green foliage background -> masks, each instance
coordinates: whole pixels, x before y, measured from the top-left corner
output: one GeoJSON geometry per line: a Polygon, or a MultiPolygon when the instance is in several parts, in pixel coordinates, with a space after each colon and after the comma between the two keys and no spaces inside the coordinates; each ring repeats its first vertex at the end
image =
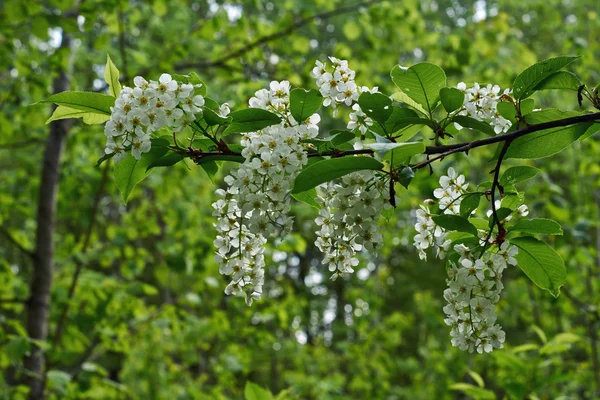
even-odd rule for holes
{"type": "MultiPolygon", "coordinates": [[[[445,159],[432,176],[421,170],[409,190],[400,191],[401,202],[394,216],[382,228],[386,244],[382,253],[364,259],[356,276],[331,282],[314,248],[313,211],[301,204],[295,209],[297,232],[269,253],[274,262],[267,272],[266,297],[249,309],[241,299],[224,296],[225,282],[212,258],[212,193],[215,187],[204,171],[190,163],[155,171],[133,193],[125,207],[109,172],[93,167],[105,144],[101,126],[73,125],[61,165],[55,241],[55,270],[49,327],[47,393],[49,399],[242,399],[247,380],[277,392],[288,389],[288,399],[441,399],[452,398],[501,399],[598,398],[598,313],[600,266],[599,140],[593,137],[551,158],[531,162],[544,172],[524,187],[533,217],[559,220],[566,234],[550,243],[568,264],[568,294],[555,299],[535,286],[517,269],[508,270],[498,316],[507,333],[506,348],[487,355],[472,355],[451,347],[442,312],[445,273],[443,263],[420,261],[412,247],[412,209],[431,194],[439,174],[451,165],[475,184],[487,180],[493,148],[445,159]],[[60,340],[51,346],[77,265],[83,267],[60,340]],[[92,218],[96,221],[85,247],[92,218]]],[[[309,74],[315,60],[331,55],[349,60],[359,83],[393,93],[389,72],[394,65],[429,61],[444,67],[451,83],[479,81],[509,86],[518,72],[537,61],[564,53],[583,56],[572,69],[592,87],[600,81],[599,17],[595,0],[379,1],[345,13],[333,11],[355,3],[326,0],[241,1],[89,0],[76,4],[69,0],[26,1],[5,0],[0,6],[0,226],[27,249],[33,248],[40,169],[50,107],[31,104],[49,96],[58,69],[68,69],[73,90],[105,90],[102,73],[108,52],[128,85],[136,74],[155,79],[163,72],[197,72],[208,85],[209,96],[239,109],[253,93],[273,80],[289,79],[294,86],[314,87],[309,74]],[[275,37],[223,62],[222,57],[270,34],[275,37]],[[279,36],[303,18],[329,11],[333,12],[279,36]],[[73,49],[58,48],[62,31],[74,39],[73,49]]],[[[7,399],[26,398],[27,388],[19,383],[23,374],[22,359],[30,346],[24,326],[24,299],[28,299],[32,260],[4,236],[0,236],[0,393],[7,399]]],[[[576,95],[536,94],[538,105],[577,109],[576,95]]],[[[326,117],[321,129],[342,127],[326,117]]]]}

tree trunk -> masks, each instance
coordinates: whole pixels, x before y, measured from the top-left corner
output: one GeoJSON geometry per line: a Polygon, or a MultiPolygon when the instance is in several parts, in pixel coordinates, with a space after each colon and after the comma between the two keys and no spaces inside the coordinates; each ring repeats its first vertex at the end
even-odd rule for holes
{"type": "MultiPolygon", "coordinates": [[[[30,289],[30,297],[27,308],[27,328],[30,339],[41,342],[45,342],[48,334],[50,299],[53,271],[53,250],[56,202],[59,180],[60,160],[66,137],[72,125],[71,120],[63,119],[51,123],[43,157],[40,185],[38,195],[37,222],[35,251],[30,289]]],[[[33,345],[29,356],[24,359],[25,368],[29,371],[28,385],[30,389],[29,399],[35,400],[43,399],[45,382],[45,356],[43,351],[39,346],[33,345]]],[[[70,89],[68,72],[62,67],[53,83],[53,92],[57,93],[70,89]]],[[[70,38],[63,33],[61,49],[70,48],[71,42],[70,38]]]]}

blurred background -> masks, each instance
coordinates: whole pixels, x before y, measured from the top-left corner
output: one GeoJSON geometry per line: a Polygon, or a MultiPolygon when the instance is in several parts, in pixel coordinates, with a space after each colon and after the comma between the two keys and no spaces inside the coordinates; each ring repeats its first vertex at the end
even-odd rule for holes
{"type": "MultiPolygon", "coordinates": [[[[600,250],[599,138],[592,138],[550,158],[532,162],[544,172],[524,187],[532,218],[550,217],[560,222],[566,234],[549,239],[568,265],[568,285],[558,299],[534,286],[519,269],[508,270],[497,319],[507,333],[505,349],[482,355],[466,353],[452,347],[442,311],[446,269],[440,261],[421,262],[412,246],[414,208],[432,193],[438,177],[451,165],[475,185],[487,180],[493,148],[456,156],[434,166],[435,175],[421,170],[409,190],[398,190],[401,201],[392,219],[380,222],[386,246],[379,254],[365,254],[355,275],[332,282],[314,247],[314,210],[299,204],[295,209],[297,232],[268,251],[265,296],[249,309],[242,299],[223,295],[226,283],[213,260],[212,198],[216,187],[202,169],[190,163],[155,171],[134,190],[126,207],[115,186],[110,163],[94,167],[104,148],[103,128],[76,121],[44,125],[51,112],[49,105],[30,105],[66,89],[107,92],[102,74],[108,53],[120,70],[123,83],[130,86],[136,74],[155,80],[164,72],[198,73],[208,86],[208,96],[239,110],[253,94],[272,80],[288,79],[294,86],[315,87],[310,73],[315,61],[330,55],[349,60],[359,85],[377,86],[387,95],[395,91],[388,73],[394,65],[430,61],[445,68],[450,86],[462,81],[498,84],[506,89],[520,71],[537,61],[564,53],[583,56],[572,68],[591,88],[600,82],[600,18],[597,0],[395,1],[281,0],[224,1],[138,0],[3,0],[0,4],[0,394],[3,399],[28,398],[27,357],[40,345],[46,357],[44,399],[242,399],[245,382],[254,382],[276,393],[288,389],[287,399],[600,399],[600,368],[598,361],[600,250]],[[45,262],[53,268],[48,321],[27,319],[33,271],[45,262]],[[47,341],[28,340],[28,333],[36,323],[47,331],[47,341]],[[50,204],[56,190],[55,224],[40,204],[50,204]],[[40,229],[54,241],[54,255],[40,241],[40,229]]],[[[579,110],[576,96],[547,92],[535,98],[539,106],[579,110]]],[[[333,119],[324,110],[321,131],[345,128],[345,122],[333,119]]]]}

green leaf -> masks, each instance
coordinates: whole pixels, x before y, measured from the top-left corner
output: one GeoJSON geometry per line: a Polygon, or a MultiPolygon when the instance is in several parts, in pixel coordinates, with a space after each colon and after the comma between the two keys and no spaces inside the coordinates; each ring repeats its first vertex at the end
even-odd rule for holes
{"type": "Polygon", "coordinates": [[[122,195],[125,204],[129,196],[134,187],[142,180],[149,175],[148,166],[161,157],[168,151],[169,142],[164,139],[151,139],[152,145],[150,152],[142,154],[141,160],[136,160],[130,153],[123,159],[114,166],[114,175],[116,183],[122,195]]]}
{"type": "Polygon", "coordinates": [[[269,126],[279,124],[281,121],[280,117],[266,110],[255,108],[246,109],[234,112],[228,115],[232,118],[232,123],[227,128],[224,133],[226,134],[233,133],[254,132],[260,130],[269,126]]]}
{"type": "Polygon", "coordinates": [[[406,166],[408,167],[403,167],[400,172],[398,178],[398,183],[399,183],[407,189],[415,174],[411,167],[406,166]]]}
{"type": "Polygon", "coordinates": [[[212,183],[215,184],[215,176],[218,171],[219,167],[216,161],[208,161],[200,164],[201,167],[205,172],[212,183]]]}
{"type": "Polygon", "coordinates": [[[27,337],[18,336],[10,335],[10,340],[5,344],[3,348],[3,352],[13,364],[20,362],[23,358],[30,350],[30,343],[27,337]]]}
{"type": "Polygon", "coordinates": [[[318,197],[317,194],[316,188],[312,188],[306,191],[297,193],[292,193],[291,196],[295,199],[317,209],[321,209],[320,208],[319,204],[314,200],[318,197]]]}
{"type": "Polygon", "coordinates": [[[502,175],[499,180],[500,185],[504,186],[507,185],[514,185],[520,182],[525,181],[534,177],[541,171],[535,167],[527,166],[515,166],[507,169],[502,175]]]}
{"type": "Polygon", "coordinates": [[[183,160],[184,158],[182,155],[174,152],[170,152],[165,155],[155,160],[149,164],[146,170],[149,170],[156,167],[168,167],[173,165],[183,160]]]}
{"type": "Polygon", "coordinates": [[[194,88],[194,95],[206,96],[206,85],[199,77],[196,72],[191,73],[186,75],[178,74],[171,74],[171,77],[175,80],[181,83],[186,83],[196,85],[201,85],[194,88]]]}
{"type": "Polygon", "coordinates": [[[321,106],[323,98],[319,91],[312,89],[308,90],[297,88],[290,91],[290,110],[292,115],[297,122],[301,123],[318,111],[321,106]]]}
{"type": "Polygon", "coordinates": [[[479,205],[482,193],[478,192],[470,193],[463,197],[460,204],[460,215],[465,217],[469,217],[473,211],[477,209],[479,205]]]}
{"type": "Polygon", "coordinates": [[[391,72],[392,80],[396,86],[410,98],[419,104],[426,110],[430,117],[440,100],[440,90],[446,86],[446,76],[443,70],[438,66],[434,64],[424,62],[413,65],[409,68],[404,68],[396,65],[391,72]]]}
{"type": "Polygon", "coordinates": [[[56,120],[71,118],[82,118],[83,122],[90,125],[97,124],[101,124],[109,120],[110,116],[103,113],[98,113],[86,111],[70,108],[65,106],[59,105],[54,111],[52,115],[46,122],[46,124],[56,120]]]}
{"type": "Polygon", "coordinates": [[[543,81],[561,69],[565,67],[580,57],[576,56],[561,56],[554,58],[548,59],[537,63],[531,66],[518,75],[513,84],[513,97],[517,99],[522,99],[530,96],[535,91],[537,86],[543,81]]]}
{"type": "Polygon", "coordinates": [[[531,113],[534,109],[535,105],[535,101],[531,98],[529,98],[519,101],[520,107],[521,116],[524,116],[531,113]]]}
{"type": "Polygon", "coordinates": [[[109,92],[113,97],[117,98],[121,90],[121,85],[119,81],[119,71],[113,63],[109,55],[107,55],[107,61],[104,72],[104,78],[106,82],[109,86],[109,92]]]}
{"type": "Polygon", "coordinates": [[[593,123],[579,139],[579,141],[582,141],[590,137],[599,131],[600,131],[600,123],[593,123]]]}
{"type": "Polygon", "coordinates": [[[447,113],[450,113],[457,110],[463,106],[464,100],[464,93],[460,90],[456,88],[449,88],[448,87],[440,89],[440,96],[442,104],[447,113]]]}
{"type": "Polygon", "coordinates": [[[556,221],[548,219],[533,219],[529,220],[522,220],[509,229],[511,231],[516,231],[531,234],[558,235],[562,235],[563,233],[561,226],[556,221]]]}
{"type": "Polygon", "coordinates": [[[514,124],[516,121],[516,109],[514,104],[508,101],[502,101],[497,104],[497,111],[500,115],[501,116],[510,121],[514,124]]]}
{"type": "Polygon", "coordinates": [[[358,102],[363,112],[368,116],[379,123],[384,124],[391,115],[393,110],[392,107],[392,101],[389,97],[379,93],[374,93],[364,92],[359,96],[358,102]]]}
{"type": "Polygon", "coordinates": [[[425,153],[425,146],[422,142],[396,143],[390,142],[388,143],[375,143],[365,144],[364,147],[372,149],[379,153],[382,158],[392,161],[391,163],[393,167],[400,165],[409,158],[415,155],[425,153]]]}
{"type": "Polygon", "coordinates": [[[501,203],[504,208],[515,210],[521,205],[524,204],[524,195],[521,193],[508,193],[503,198],[501,203]]]}
{"type": "Polygon", "coordinates": [[[478,234],[477,228],[466,218],[461,216],[455,215],[450,215],[445,214],[441,215],[432,217],[433,221],[439,226],[447,230],[463,232],[473,234],[471,235],[477,236],[478,234]]]}
{"type": "MultiPolygon", "coordinates": [[[[594,123],[586,122],[568,126],[548,129],[526,135],[514,140],[506,153],[506,158],[514,158],[535,159],[549,156],[557,153],[569,146],[581,136],[585,133],[588,128],[594,123]]],[[[557,120],[582,114],[575,111],[563,111],[555,109],[547,109],[530,113],[524,117],[525,121],[530,125],[557,120]]]]}
{"type": "Polygon", "coordinates": [[[97,168],[105,161],[114,157],[115,155],[115,153],[111,153],[109,154],[105,154],[97,160],[97,162],[94,167],[97,168]]]}
{"type": "Polygon", "coordinates": [[[245,400],[271,400],[273,397],[272,393],[268,390],[263,388],[256,384],[248,381],[245,386],[244,392],[245,400]]]}
{"type": "MultiPolygon", "coordinates": [[[[506,217],[507,217],[512,214],[513,210],[507,207],[503,207],[496,209],[496,213],[497,217],[501,223],[506,217]]],[[[491,228],[495,223],[495,219],[493,214],[490,214],[489,218],[488,219],[488,227],[491,228]]]]}
{"type": "Polygon", "coordinates": [[[422,113],[423,115],[427,115],[427,113],[423,107],[418,103],[411,99],[408,95],[403,92],[396,92],[391,96],[393,100],[403,103],[422,113]]]}
{"type": "Polygon", "coordinates": [[[75,109],[100,114],[111,115],[110,107],[114,105],[115,101],[114,97],[103,94],[91,92],[65,91],[51,96],[46,99],[39,102],[40,103],[53,103],[75,109]]]}
{"type": "Polygon", "coordinates": [[[555,297],[559,296],[560,287],[564,285],[566,281],[566,270],[563,259],[550,247],[545,243],[532,237],[511,238],[510,243],[518,247],[519,252],[516,257],[519,267],[537,286],[548,291],[555,297]]]}
{"type": "Polygon", "coordinates": [[[496,135],[493,127],[485,122],[479,121],[471,117],[459,115],[452,118],[453,122],[457,123],[463,127],[479,131],[488,135],[492,136],[496,135]]]}
{"type": "Polygon", "coordinates": [[[353,172],[366,169],[373,170],[383,170],[383,164],[371,157],[365,156],[356,156],[354,157],[332,158],[320,161],[316,163],[306,166],[295,179],[294,187],[291,193],[298,193],[306,191],[322,183],[327,182],[353,172]]]}
{"type": "Polygon", "coordinates": [[[581,85],[581,82],[578,77],[574,74],[570,72],[566,71],[559,71],[552,74],[543,80],[536,86],[534,90],[540,90],[563,89],[577,91],[581,85]]]}
{"type": "Polygon", "coordinates": [[[230,123],[232,119],[229,117],[222,117],[219,115],[212,109],[207,107],[203,107],[203,116],[205,121],[208,126],[223,125],[230,123]]]}

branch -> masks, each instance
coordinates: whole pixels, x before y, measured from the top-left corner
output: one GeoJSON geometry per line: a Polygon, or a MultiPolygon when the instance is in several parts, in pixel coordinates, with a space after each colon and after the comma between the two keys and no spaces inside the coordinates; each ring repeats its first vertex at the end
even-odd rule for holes
{"type": "Polygon", "coordinates": [[[431,159],[428,163],[423,165],[417,164],[413,168],[421,168],[436,160],[457,152],[466,152],[471,149],[495,143],[503,142],[509,140],[513,140],[525,135],[543,130],[571,125],[582,122],[588,122],[600,120],[600,112],[588,114],[579,116],[527,126],[527,127],[505,134],[474,141],[472,142],[438,146],[428,146],[424,154],[440,154],[440,156],[431,159]]]}
{"type": "Polygon", "coordinates": [[[245,54],[257,47],[268,42],[285,37],[291,34],[295,31],[317,19],[326,19],[335,16],[347,13],[352,12],[362,7],[367,7],[371,5],[383,1],[381,0],[370,0],[353,5],[342,7],[329,11],[300,19],[283,29],[270,35],[259,38],[254,41],[227,54],[216,60],[204,60],[182,63],[175,66],[176,69],[199,68],[224,67],[226,62],[230,60],[245,54]]]}
{"type": "MultiPolygon", "coordinates": [[[[182,149],[171,148],[184,157],[190,157],[196,162],[201,160],[206,157],[211,157],[215,159],[226,158],[232,156],[242,156],[241,152],[206,152],[199,149],[189,149],[181,151],[182,149]]],[[[375,150],[368,149],[348,150],[344,150],[332,149],[334,150],[319,153],[317,152],[308,154],[307,157],[312,157],[327,156],[335,158],[351,155],[364,154],[373,154],[375,150]]]]}
{"type": "MultiPolygon", "coordinates": [[[[502,244],[506,232],[497,214],[497,211],[495,203],[495,195],[496,189],[500,189],[499,190],[501,198],[503,195],[503,188],[499,182],[499,174],[501,167],[502,162],[511,143],[513,139],[510,139],[505,141],[498,158],[494,171],[494,176],[492,185],[491,190],[491,199],[492,213],[494,221],[498,229],[497,238],[496,240],[498,245],[502,244]]],[[[489,241],[490,238],[486,239],[489,241]]]]}
{"type": "Polygon", "coordinates": [[[35,253],[21,245],[10,233],[2,227],[0,225],[0,234],[5,237],[6,237],[9,242],[10,242],[19,250],[24,254],[31,258],[35,258],[35,253]]]}

